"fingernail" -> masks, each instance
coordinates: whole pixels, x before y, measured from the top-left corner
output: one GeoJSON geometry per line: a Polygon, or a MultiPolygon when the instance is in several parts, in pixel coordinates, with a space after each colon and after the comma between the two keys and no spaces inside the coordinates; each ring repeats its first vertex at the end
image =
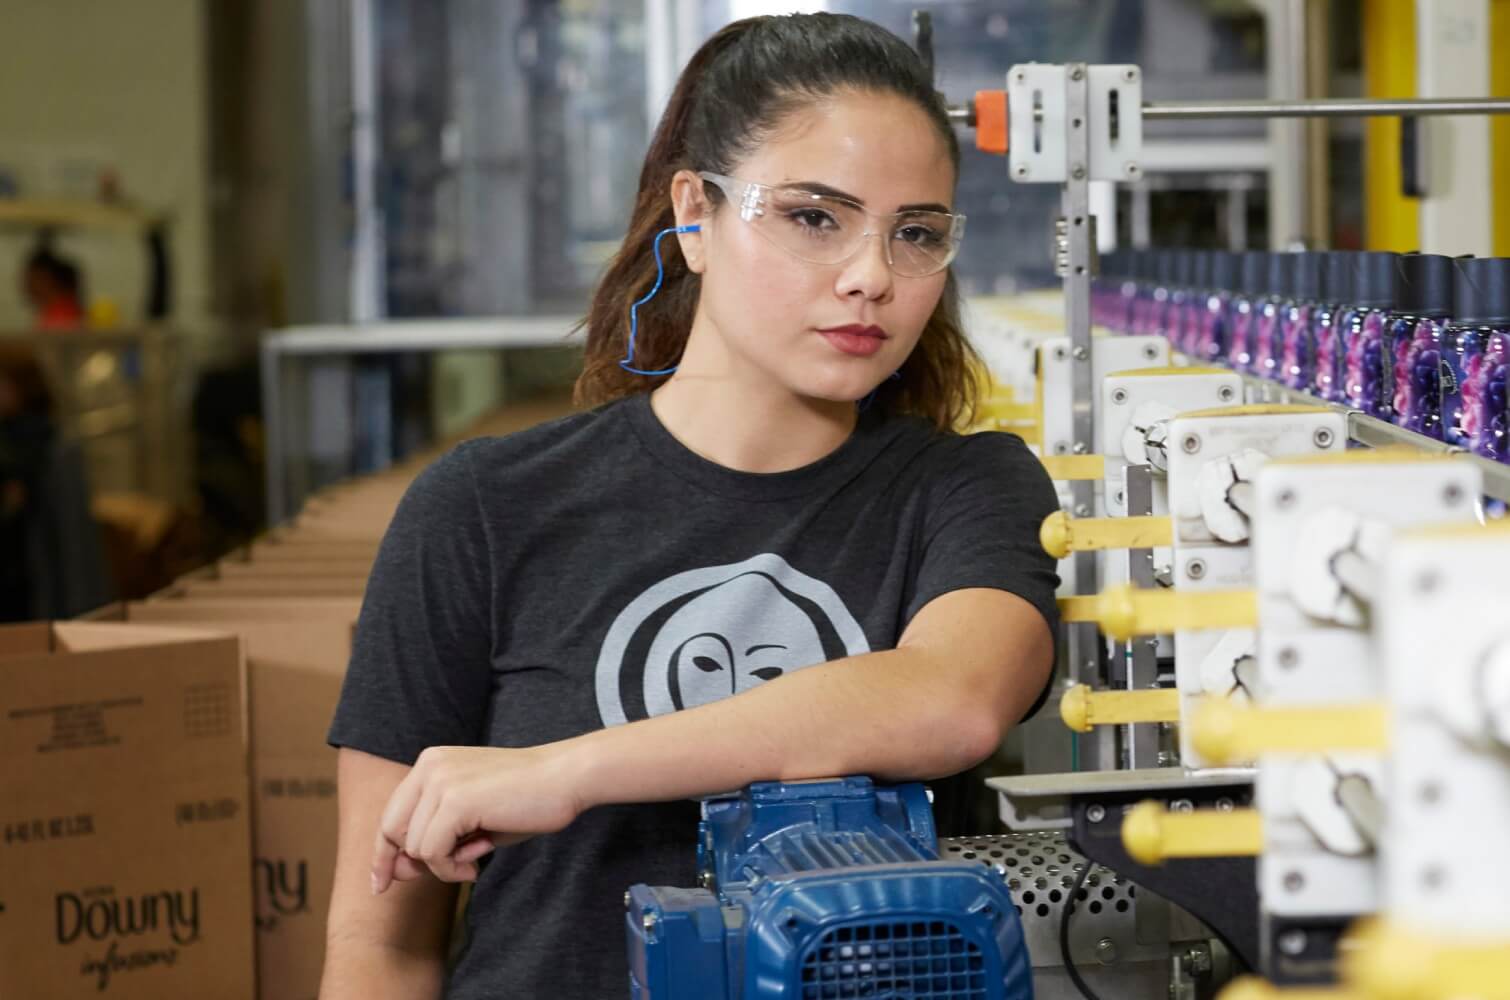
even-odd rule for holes
{"type": "Polygon", "coordinates": [[[382,890],[380,881],[378,875],[375,873],[371,875],[371,888],[374,895],[380,894],[382,890]]]}

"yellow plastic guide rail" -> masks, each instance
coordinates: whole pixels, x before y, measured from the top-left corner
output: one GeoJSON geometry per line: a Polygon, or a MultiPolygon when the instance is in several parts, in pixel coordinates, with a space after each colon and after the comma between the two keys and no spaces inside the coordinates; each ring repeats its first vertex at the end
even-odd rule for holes
{"type": "Polygon", "coordinates": [[[1105,459],[1103,455],[1093,454],[1089,455],[1056,455],[1042,456],[1040,460],[1052,479],[1060,481],[1099,481],[1105,478],[1105,459]]]}
{"type": "Polygon", "coordinates": [[[1211,699],[1196,709],[1190,722],[1192,742],[1198,751],[1215,764],[1251,759],[1269,753],[1322,753],[1338,751],[1384,752],[1388,746],[1388,708],[1382,702],[1332,706],[1242,707],[1221,699],[1211,699]]]}
{"type": "Polygon", "coordinates": [[[1097,726],[1135,723],[1176,722],[1180,721],[1180,700],[1178,691],[1173,689],[1122,691],[1096,691],[1083,684],[1077,684],[1066,692],[1060,703],[1061,717],[1068,727],[1076,732],[1087,733],[1097,726]]]}
{"type": "Polygon", "coordinates": [[[1172,813],[1159,802],[1146,801],[1138,804],[1124,818],[1122,828],[1123,846],[1134,860],[1147,865],[1161,864],[1168,858],[1183,858],[1256,856],[1263,851],[1263,829],[1261,817],[1257,810],[1248,808],[1223,811],[1208,809],[1172,813]]]}
{"type": "Polygon", "coordinates": [[[1135,636],[1165,634],[1185,630],[1247,628],[1257,624],[1257,594],[1250,589],[1197,592],[1190,593],[1173,590],[1136,589],[1129,584],[1106,589],[1102,594],[1061,598],[1059,604],[1062,619],[1068,623],[1097,623],[1104,634],[1125,642],[1135,636]]]}
{"type": "Polygon", "coordinates": [[[1171,545],[1173,537],[1172,519],[1167,516],[1148,515],[1140,516],[1093,518],[1071,518],[1061,510],[1046,517],[1040,528],[1040,541],[1045,551],[1056,558],[1062,559],[1072,552],[1096,551],[1111,549],[1137,549],[1171,545]]]}
{"type": "Polygon", "coordinates": [[[1456,938],[1446,938],[1380,918],[1364,918],[1345,934],[1339,952],[1343,983],[1335,987],[1278,987],[1254,976],[1237,979],[1219,994],[1219,1000],[1510,1000],[1510,939],[1494,939],[1466,942],[1456,938]]]}

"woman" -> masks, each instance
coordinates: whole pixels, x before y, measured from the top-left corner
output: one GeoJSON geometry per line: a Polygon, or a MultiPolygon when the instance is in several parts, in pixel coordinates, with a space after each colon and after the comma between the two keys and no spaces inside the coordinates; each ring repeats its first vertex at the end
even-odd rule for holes
{"type": "Polygon", "coordinates": [[[445,987],[447,997],[611,998],[628,994],[621,899],[630,884],[693,885],[698,808],[691,799],[761,780],[863,774],[896,781],[954,774],[989,756],[1045,689],[1052,657],[1054,565],[1037,544],[1037,527],[1056,502],[1046,474],[1018,439],[1001,433],[959,437],[948,429],[970,409],[968,367],[949,270],[963,222],[951,213],[960,154],[928,73],[903,41],[851,16],[814,15],[744,20],[719,31],[687,65],[649,148],[629,232],[592,303],[580,396],[597,409],[506,438],[468,442],[424,472],[398,510],[370,580],[345,690],[329,739],[340,748],[340,842],[323,997],[439,996],[453,882],[473,881],[465,947],[445,987]],[[669,256],[657,299],[636,307],[656,285],[656,246],[669,256]]]}

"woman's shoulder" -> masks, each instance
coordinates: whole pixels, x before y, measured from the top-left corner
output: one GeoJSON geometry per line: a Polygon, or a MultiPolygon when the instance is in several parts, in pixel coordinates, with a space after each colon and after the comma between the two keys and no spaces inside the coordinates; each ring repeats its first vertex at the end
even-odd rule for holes
{"type": "Polygon", "coordinates": [[[469,460],[512,459],[563,447],[587,445],[598,436],[616,431],[621,422],[624,399],[594,408],[552,417],[515,430],[478,436],[459,443],[448,455],[463,455],[469,460]]]}
{"type": "Polygon", "coordinates": [[[410,492],[450,494],[465,493],[471,498],[483,486],[496,487],[501,479],[519,481],[545,470],[558,470],[568,466],[579,468],[605,449],[604,437],[618,433],[622,420],[617,411],[620,403],[609,403],[595,409],[562,415],[511,432],[473,437],[456,444],[431,462],[418,476],[410,492]]]}
{"type": "Polygon", "coordinates": [[[1020,436],[1008,432],[994,431],[957,432],[940,430],[928,421],[912,416],[895,416],[887,420],[894,433],[893,446],[909,452],[935,475],[984,469],[1007,470],[1032,473],[1042,471],[1042,465],[1020,436]]]}

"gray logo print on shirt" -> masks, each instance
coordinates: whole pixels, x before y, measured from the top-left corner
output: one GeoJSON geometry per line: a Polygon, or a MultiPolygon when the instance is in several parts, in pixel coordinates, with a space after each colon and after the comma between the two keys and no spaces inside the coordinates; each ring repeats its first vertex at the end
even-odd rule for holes
{"type": "Polygon", "coordinates": [[[763,553],[740,563],[685,571],[654,584],[627,606],[614,621],[605,638],[596,669],[596,690],[600,714],[605,725],[621,724],[711,702],[809,665],[871,651],[863,630],[831,586],[797,571],[777,554],[763,553]]]}

